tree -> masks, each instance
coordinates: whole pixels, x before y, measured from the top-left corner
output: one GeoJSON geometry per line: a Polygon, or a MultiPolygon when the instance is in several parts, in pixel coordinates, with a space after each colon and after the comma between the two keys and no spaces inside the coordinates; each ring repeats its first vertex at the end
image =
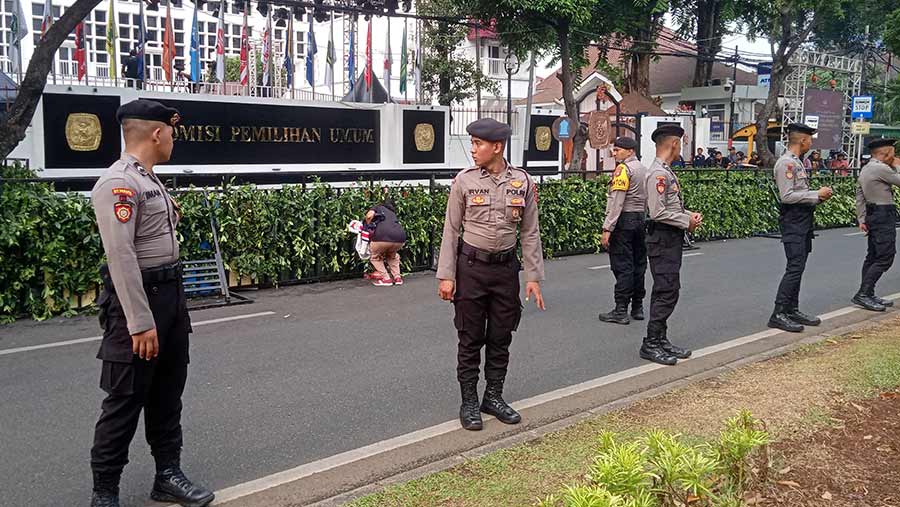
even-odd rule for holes
{"type": "Polygon", "coordinates": [[[0,125],[0,158],[6,158],[9,154],[25,137],[27,128],[31,122],[47,81],[56,51],[78,24],[99,4],[101,0],[76,0],[43,36],[36,46],[23,79],[18,90],[18,94],[3,122],[0,125]]]}
{"type": "MultiPolygon", "coordinates": [[[[425,94],[436,98],[439,104],[447,106],[475,97],[477,89],[481,88],[495,95],[500,92],[497,83],[486,76],[473,59],[464,57],[457,50],[459,45],[469,33],[470,28],[468,24],[445,21],[424,20],[422,24],[422,89],[425,94]]],[[[424,15],[465,18],[465,3],[452,0],[423,0],[417,3],[417,12],[424,15]]]]}
{"type": "Polygon", "coordinates": [[[653,52],[657,45],[657,38],[662,27],[663,17],[668,9],[668,0],[637,0],[620,20],[623,24],[622,30],[627,38],[624,42],[628,44],[630,50],[623,53],[623,57],[627,55],[625,67],[624,92],[629,93],[635,93],[649,98],[650,80],[650,64],[654,57],[653,52]]]}
{"type": "Polygon", "coordinates": [[[694,38],[697,50],[697,57],[694,70],[693,86],[698,87],[705,86],[711,78],[716,56],[722,49],[722,37],[732,32],[729,28],[735,20],[739,3],[747,0],[673,0],[671,14],[673,19],[677,24],[677,31],[680,36],[694,38]]]}
{"type": "Polygon", "coordinates": [[[762,163],[766,165],[774,165],[775,157],[768,147],[766,136],[769,118],[776,117],[778,110],[778,97],[790,72],[789,61],[801,46],[809,40],[811,33],[821,25],[824,19],[830,16],[841,17],[843,12],[839,0],[755,0],[743,6],[738,18],[746,33],[767,36],[769,40],[773,62],[770,87],[766,102],[757,115],[756,120],[757,132],[755,140],[762,163]]]}
{"type": "Polygon", "coordinates": [[[900,8],[896,8],[886,19],[884,39],[886,48],[896,55],[900,55],[900,8]]]}
{"type": "Polygon", "coordinates": [[[580,170],[583,150],[587,137],[587,130],[580,120],[578,107],[574,95],[577,84],[581,77],[581,70],[587,63],[587,49],[594,42],[604,42],[613,34],[621,33],[621,21],[626,13],[625,5],[635,6],[631,0],[470,0],[473,13],[480,19],[492,20],[501,41],[517,54],[522,61],[529,52],[534,52],[538,57],[551,56],[560,63],[560,70],[557,76],[562,84],[562,94],[567,117],[573,127],[573,153],[569,166],[570,170],[580,170]]]}

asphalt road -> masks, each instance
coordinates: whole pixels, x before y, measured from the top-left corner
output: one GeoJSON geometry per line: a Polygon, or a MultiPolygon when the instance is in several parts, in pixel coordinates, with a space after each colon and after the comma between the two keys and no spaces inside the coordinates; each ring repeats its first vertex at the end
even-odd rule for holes
{"type": "MultiPolygon", "coordinates": [[[[194,322],[270,311],[274,314],[198,326],[192,338],[191,363],[185,399],[183,465],[189,476],[217,490],[455,418],[458,410],[458,389],[455,379],[456,341],[450,305],[437,299],[433,273],[407,277],[404,287],[376,288],[360,280],[258,292],[255,304],[193,313],[194,322]]],[[[0,505],[7,506],[88,505],[90,494],[89,450],[101,399],[96,341],[16,352],[12,349],[100,335],[95,318],[74,318],[38,323],[22,322],[0,328],[0,505]]],[[[529,306],[514,340],[506,396],[511,402],[643,364],[636,352],[646,327],[636,322],[627,327],[598,322],[597,313],[611,307],[613,276],[607,268],[588,269],[609,264],[606,255],[586,255],[547,262],[545,287],[546,313],[529,306]]],[[[678,344],[700,348],[764,330],[785,260],[779,240],[756,238],[703,244],[683,261],[681,301],[669,323],[669,337],[678,344]]],[[[859,283],[859,271],[866,240],[849,228],[820,232],[803,283],[800,309],[816,315],[847,306],[859,283]]],[[[140,426],[121,485],[124,506],[147,505],[154,467],[140,426]]],[[[881,295],[900,292],[900,276],[895,269],[884,276],[878,287],[881,295]]]]}

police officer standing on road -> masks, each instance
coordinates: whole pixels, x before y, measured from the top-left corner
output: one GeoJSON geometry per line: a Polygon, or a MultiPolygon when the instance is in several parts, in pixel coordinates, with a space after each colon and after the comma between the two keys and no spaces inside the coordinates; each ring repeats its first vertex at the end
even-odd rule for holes
{"type": "Polygon", "coordinates": [[[537,187],[526,171],[512,166],[502,157],[511,132],[509,127],[492,119],[479,119],[466,127],[472,142],[471,152],[475,166],[461,171],[455,178],[450,190],[436,277],[440,280],[439,295],[443,300],[453,301],[455,308],[454,324],[458,332],[458,360],[457,375],[461,388],[460,422],[466,430],[480,430],[483,426],[480,412],[489,413],[505,424],[517,424],[522,417],[501,398],[509,360],[509,346],[520,321],[522,306],[519,297],[519,261],[516,254],[517,230],[520,231],[526,283],[526,301],[533,296],[537,307],[545,309],[539,282],[545,277],[539,228],[537,187]],[[482,347],[485,351],[484,375],[487,383],[480,409],[477,388],[482,347]]]}
{"type": "Polygon", "coordinates": [[[91,458],[93,477],[92,507],[117,507],[120,476],[128,460],[128,450],[143,409],[147,439],[156,464],[156,475],[150,497],[156,501],[177,502],[184,506],[201,507],[213,502],[213,493],[187,479],[180,468],[182,395],[185,384],[189,359],[188,336],[192,330],[183,287],[176,228],[180,215],[177,205],[153,171],[154,166],[169,160],[173,147],[173,131],[179,120],[178,111],[151,100],[136,100],[121,106],[116,114],[124,132],[125,152],[98,180],[92,191],[91,197],[108,264],[101,267],[104,289],[98,300],[103,337],[97,357],[103,361],[100,386],[107,394],[96,426],[91,458]]]}
{"type": "Polygon", "coordinates": [[[891,267],[896,253],[896,232],[897,210],[893,200],[892,185],[900,186],[900,174],[895,170],[900,169],[900,159],[895,157],[895,139],[877,139],[868,144],[872,159],[862,168],[857,182],[856,201],[857,217],[860,229],[868,235],[867,255],[863,264],[861,287],[851,301],[866,309],[874,311],[885,311],[887,306],[893,306],[893,302],[875,296],[875,286],[880,277],[891,267]]]}
{"type": "Polygon", "coordinates": [[[598,316],[601,321],[622,324],[629,324],[628,305],[632,304],[631,319],[644,320],[642,303],[645,295],[644,279],[647,263],[647,254],[645,242],[646,188],[646,170],[634,154],[638,144],[633,138],[619,137],[614,141],[613,152],[615,159],[618,163],[610,183],[601,243],[609,251],[610,267],[616,279],[614,293],[615,307],[610,313],[602,313],[598,316]]]}
{"type": "Polygon", "coordinates": [[[817,130],[803,124],[796,123],[788,126],[788,148],[775,164],[774,173],[779,193],[780,207],[779,222],[787,261],[785,272],[778,288],[774,310],[768,322],[769,327],[791,332],[802,332],[805,325],[816,326],[822,322],[819,318],[807,315],[800,311],[798,302],[802,276],[809,255],[812,250],[812,242],[814,234],[814,207],[832,197],[832,188],[823,187],[815,191],[809,189],[809,175],[800,158],[812,148],[812,136],[817,130]]]}
{"type": "Polygon", "coordinates": [[[690,358],[691,351],[673,345],[667,338],[667,320],[672,313],[679,298],[681,265],[685,230],[692,232],[702,224],[702,214],[685,210],[679,180],[669,165],[681,154],[684,129],[676,125],[663,125],[655,130],[651,137],[656,146],[656,158],[650,167],[645,181],[649,222],[646,240],[649,264],[653,279],[647,334],[640,350],[640,357],[659,364],[675,365],[678,359],[690,358]]]}

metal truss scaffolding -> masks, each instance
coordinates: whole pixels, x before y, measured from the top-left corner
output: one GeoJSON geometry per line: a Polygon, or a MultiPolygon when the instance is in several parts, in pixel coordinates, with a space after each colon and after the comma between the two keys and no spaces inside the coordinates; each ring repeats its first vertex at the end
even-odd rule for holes
{"type": "Polygon", "coordinates": [[[842,150],[853,158],[856,152],[857,137],[851,134],[851,119],[852,97],[860,93],[862,74],[862,60],[802,49],[800,49],[789,60],[790,73],[785,80],[783,92],[784,102],[781,136],[783,144],[787,146],[787,134],[786,127],[791,123],[804,121],[804,103],[810,71],[821,70],[831,72],[836,82],[835,91],[843,93],[844,116],[842,120],[842,150]]]}

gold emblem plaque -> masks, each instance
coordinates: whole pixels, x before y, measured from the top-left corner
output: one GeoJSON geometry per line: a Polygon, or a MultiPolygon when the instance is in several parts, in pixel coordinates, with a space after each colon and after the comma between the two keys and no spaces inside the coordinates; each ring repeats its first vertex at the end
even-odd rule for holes
{"type": "Polygon", "coordinates": [[[535,145],[538,151],[546,152],[550,149],[552,140],[552,132],[549,126],[538,126],[535,131],[535,145]]]}
{"type": "Polygon", "coordinates": [[[102,137],[102,131],[100,121],[96,115],[88,113],[69,113],[66,123],[65,130],[66,138],[69,148],[74,151],[85,152],[98,150],[102,137]]]}
{"type": "Polygon", "coordinates": [[[417,151],[424,152],[429,152],[433,150],[435,141],[435,132],[433,126],[430,124],[424,123],[420,123],[415,126],[414,135],[415,143],[417,151]]]}

